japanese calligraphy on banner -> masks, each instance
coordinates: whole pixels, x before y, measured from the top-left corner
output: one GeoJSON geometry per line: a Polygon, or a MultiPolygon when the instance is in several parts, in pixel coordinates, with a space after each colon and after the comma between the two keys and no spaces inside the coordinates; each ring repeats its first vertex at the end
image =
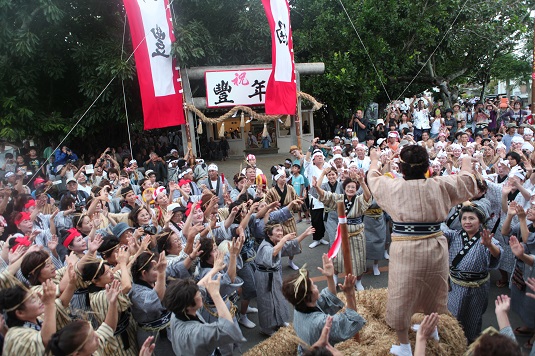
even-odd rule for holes
{"type": "Polygon", "coordinates": [[[273,72],[269,79],[269,89],[266,94],[265,113],[272,115],[281,115],[285,114],[294,115],[296,111],[297,94],[295,69],[292,34],[290,20],[290,14],[288,0],[262,0],[267,19],[270,27],[272,40],[272,64],[273,72]]]}
{"type": "Polygon", "coordinates": [[[248,69],[248,70],[216,71],[205,71],[206,95],[207,107],[211,108],[218,107],[231,107],[239,105],[247,106],[264,105],[266,92],[269,78],[271,73],[271,69],[248,69]]]}
{"type": "Polygon", "coordinates": [[[177,65],[170,54],[171,46],[175,39],[172,29],[171,17],[168,0],[123,0],[128,18],[132,40],[141,95],[144,118],[144,126],[145,130],[186,124],[183,108],[182,89],[180,76],[176,67],[177,65]]]}

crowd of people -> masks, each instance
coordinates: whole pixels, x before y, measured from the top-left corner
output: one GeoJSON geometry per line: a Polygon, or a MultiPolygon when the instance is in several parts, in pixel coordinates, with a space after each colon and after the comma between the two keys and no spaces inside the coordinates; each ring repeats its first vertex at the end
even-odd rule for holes
{"type": "Polygon", "coordinates": [[[294,308],[293,328],[303,342],[296,354],[337,354],[333,344],[351,338],[367,324],[357,312],[355,293],[364,289],[362,278],[371,259],[373,275],[380,275],[379,260],[390,260],[386,322],[395,330],[400,344],[391,346],[394,355],[413,355],[408,336],[412,314],[422,312],[428,315],[419,327],[415,354],[424,355],[426,339],[438,339],[437,322],[441,313],[451,312],[462,325],[468,345],[474,343],[474,355],[490,347],[489,335],[481,335],[482,317],[488,305],[491,270],[496,269],[502,274],[496,285],[505,291],[495,304],[500,332],[514,354],[521,354],[514,334],[533,337],[535,330],[535,281],[533,277],[535,222],[535,154],[531,116],[517,101],[503,110],[492,101],[443,110],[426,97],[408,104],[390,103],[386,116],[371,128],[359,111],[331,140],[314,139],[309,147],[292,146],[285,163],[271,167],[257,167],[256,156],[249,154],[228,180],[215,164],[194,156],[191,151],[181,152],[171,135],[155,138],[136,137],[131,151],[128,145],[106,149],[97,155],[78,155],[66,145],[54,150],[54,142],[42,151],[26,143],[21,147],[0,145],[0,168],[3,179],[0,191],[0,230],[1,238],[0,285],[2,354],[101,355],[229,355],[238,353],[244,340],[241,328],[256,329],[268,337],[290,322],[289,306],[294,308]],[[294,262],[306,238],[309,249],[336,244],[338,223],[347,223],[352,270],[345,271],[341,251],[331,259],[324,253],[321,270],[328,287],[319,291],[305,267],[294,262]],[[510,304],[525,324],[512,331],[507,317],[510,304]],[[281,271],[285,263],[296,272],[284,280],[281,271]],[[338,215],[337,204],[344,203],[345,218],[338,215]],[[258,326],[247,317],[250,313],[258,313],[258,326]],[[337,288],[345,295],[345,303],[337,297],[337,288]],[[338,275],[346,273],[343,283],[338,284],[338,275]]]}

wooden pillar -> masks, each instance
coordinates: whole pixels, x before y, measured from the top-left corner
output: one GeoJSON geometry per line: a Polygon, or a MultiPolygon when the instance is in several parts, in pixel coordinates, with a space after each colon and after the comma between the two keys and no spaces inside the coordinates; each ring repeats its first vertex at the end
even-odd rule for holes
{"type": "MultiPolygon", "coordinates": [[[[191,149],[191,152],[197,157],[200,153],[197,152],[197,145],[192,143],[193,140],[196,140],[195,121],[193,113],[187,109],[186,125],[182,125],[183,139],[183,146],[185,142],[187,147],[183,147],[185,152],[189,149],[191,149]]],[[[191,94],[191,91],[187,69],[183,70],[181,69],[180,73],[181,73],[183,93],[184,95],[184,103],[193,104],[193,98],[191,94]]]]}
{"type": "MultiPolygon", "coordinates": [[[[297,98],[297,112],[295,118],[295,129],[297,141],[297,146],[299,150],[301,150],[302,142],[301,144],[302,125],[302,121],[301,102],[302,104],[301,98],[297,98]]],[[[296,86],[298,93],[300,90],[300,76],[296,69],[296,86]]]]}

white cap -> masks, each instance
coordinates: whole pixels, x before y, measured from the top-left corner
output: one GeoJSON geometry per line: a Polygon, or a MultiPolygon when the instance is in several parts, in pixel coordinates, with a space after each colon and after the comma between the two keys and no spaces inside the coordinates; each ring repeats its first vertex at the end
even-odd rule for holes
{"type": "Polygon", "coordinates": [[[385,138],[379,138],[377,141],[377,145],[381,146],[380,145],[385,141],[385,138]]]}
{"type": "Polygon", "coordinates": [[[450,146],[452,150],[462,150],[462,149],[461,145],[457,144],[453,143],[455,144],[453,144],[450,146]]]}
{"type": "Polygon", "coordinates": [[[207,171],[218,171],[218,166],[212,163],[212,164],[209,165],[207,169],[209,170],[207,171]]]}
{"type": "Polygon", "coordinates": [[[534,146],[527,142],[524,142],[523,147],[522,145],[522,150],[526,150],[530,152],[530,153],[534,151],[534,146]]]}
{"type": "Polygon", "coordinates": [[[444,151],[440,151],[436,156],[436,158],[438,158],[447,157],[447,153],[444,151]]]}
{"type": "Polygon", "coordinates": [[[315,158],[317,156],[322,156],[322,157],[324,156],[322,151],[320,150],[315,150],[312,155],[312,158],[315,158]]]}
{"type": "Polygon", "coordinates": [[[511,168],[510,165],[509,161],[507,160],[500,159],[497,163],[497,165],[503,165],[509,168],[511,168]]]}
{"type": "Polygon", "coordinates": [[[523,137],[519,136],[515,136],[511,139],[511,143],[524,143],[524,141],[523,137]]]}
{"type": "Polygon", "coordinates": [[[336,154],[333,156],[333,160],[339,159],[343,159],[343,156],[340,154],[336,154]]]}
{"type": "Polygon", "coordinates": [[[161,194],[167,194],[166,189],[163,187],[159,187],[155,189],[153,193],[153,198],[155,201],[157,197],[161,194]]]}
{"type": "Polygon", "coordinates": [[[170,153],[173,154],[173,153],[177,153],[179,152],[175,149],[171,149],[170,153]]]}
{"type": "Polygon", "coordinates": [[[339,151],[337,150],[342,151],[342,147],[340,146],[333,146],[332,151],[339,151]]]}
{"type": "Polygon", "coordinates": [[[515,176],[519,178],[523,181],[526,179],[525,171],[519,166],[517,164],[516,166],[512,168],[508,175],[509,177],[513,177],[515,176]]]}
{"type": "Polygon", "coordinates": [[[384,125],[384,120],[382,119],[378,119],[376,123],[376,126],[381,124],[384,125]]]}
{"type": "Polygon", "coordinates": [[[527,127],[525,128],[524,129],[524,136],[529,135],[533,135],[533,131],[529,128],[527,127]]]}
{"type": "Polygon", "coordinates": [[[500,142],[501,143],[498,143],[496,147],[496,151],[499,149],[505,149],[506,151],[507,147],[504,145],[506,144],[504,144],[500,142]]]}
{"type": "Polygon", "coordinates": [[[145,176],[148,177],[151,175],[149,174],[154,174],[156,173],[152,170],[148,170],[145,172],[145,176]]]}
{"type": "Polygon", "coordinates": [[[277,171],[278,173],[274,176],[274,180],[276,181],[284,175],[285,175],[285,171],[286,170],[282,169],[277,171]]]}
{"type": "Polygon", "coordinates": [[[355,136],[354,138],[353,136],[351,140],[354,141],[359,141],[357,137],[355,136]]]}

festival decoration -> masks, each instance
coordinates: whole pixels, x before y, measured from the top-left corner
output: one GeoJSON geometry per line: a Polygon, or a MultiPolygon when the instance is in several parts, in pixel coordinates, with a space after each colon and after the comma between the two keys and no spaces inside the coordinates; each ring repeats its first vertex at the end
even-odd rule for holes
{"type": "Polygon", "coordinates": [[[183,104],[181,80],[177,65],[170,53],[172,44],[175,40],[172,29],[171,16],[168,0],[153,0],[149,1],[123,0],[128,18],[134,52],[143,108],[145,130],[180,125],[185,123],[183,104]]]}
{"type": "Polygon", "coordinates": [[[265,112],[268,114],[284,114],[295,115],[296,111],[297,95],[294,55],[289,6],[287,0],[262,0],[263,5],[270,28],[272,40],[272,70],[266,90],[265,101],[265,112]]]}

